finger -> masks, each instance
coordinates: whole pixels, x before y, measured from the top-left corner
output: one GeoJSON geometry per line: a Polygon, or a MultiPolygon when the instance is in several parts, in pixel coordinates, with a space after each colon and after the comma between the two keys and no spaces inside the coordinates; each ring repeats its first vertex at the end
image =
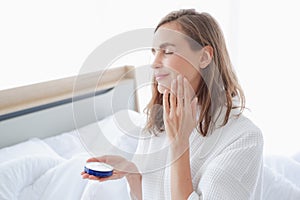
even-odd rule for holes
{"type": "Polygon", "coordinates": [[[89,178],[89,174],[85,173],[83,175],[82,173],[82,178],[85,179],[89,178]]]}
{"type": "Polygon", "coordinates": [[[93,180],[100,180],[100,178],[92,175],[90,175],[89,174],[88,179],[93,180]]]}
{"type": "Polygon", "coordinates": [[[169,115],[170,109],[168,95],[169,97],[169,91],[167,90],[165,90],[163,96],[163,105],[164,111],[166,115],[169,115]]]}
{"type": "Polygon", "coordinates": [[[85,162],[106,162],[106,157],[104,156],[100,157],[96,157],[90,158],[85,162]]]}
{"type": "Polygon", "coordinates": [[[171,88],[170,99],[170,119],[173,119],[176,106],[176,98],[174,92],[175,94],[176,88],[176,79],[174,79],[171,84],[171,88]]]}
{"type": "Polygon", "coordinates": [[[187,79],[185,77],[183,80],[183,84],[185,89],[184,90],[184,97],[185,101],[184,102],[184,106],[186,107],[190,105],[192,96],[191,95],[191,87],[187,79]]]}
{"type": "Polygon", "coordinates": [[[89,175],[83,175],[82,178],[84,179],[88,179],[89,177],[89,175]]]}
{"type": "Polygon", "coordinates": [[[184,96],[185,102],[184,100],[184,105],[187,109],[187,105],[189,101],[188,96],[188,86],[186,78],[184,78],[183,81],[184,88],[185,88],[184,92],[184,96]]]}
{"type": "Polygon", "coordinates": [[[177,78],[177,108],[182,107],[183,105],[183,97],[184,99],[183,92],[183,82],[182,75],[178,75],[177,78]]]}

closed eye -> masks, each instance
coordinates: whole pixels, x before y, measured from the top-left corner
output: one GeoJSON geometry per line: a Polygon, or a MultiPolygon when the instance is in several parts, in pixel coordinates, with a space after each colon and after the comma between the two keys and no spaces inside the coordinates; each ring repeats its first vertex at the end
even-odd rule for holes
{"type": "Polygon", "coordinates": [[[163,53],[167,55],[170,55],[174,53],[175,52],[168,49],[163,49],[163,53]]]}
{"type": "Polygon", "coordinates": [[[151,51],[154,56],[158,50],[159,51],[166,55],[170,55],[174,53],[175,52],[169,49],[161,49],[157,50],[154,48],[152,48],[151,51]]]}

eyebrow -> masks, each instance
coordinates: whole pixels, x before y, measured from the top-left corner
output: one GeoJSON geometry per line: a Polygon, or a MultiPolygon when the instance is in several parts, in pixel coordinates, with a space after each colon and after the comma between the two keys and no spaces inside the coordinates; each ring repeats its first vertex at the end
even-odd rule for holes
{"type": "Polygon", "coordinates": [[[169,43],[167,42],[162,44],[158,47],[161,48],[166,48],[168,46],[174,46],[175,48],[175,44],[169,43]]]}

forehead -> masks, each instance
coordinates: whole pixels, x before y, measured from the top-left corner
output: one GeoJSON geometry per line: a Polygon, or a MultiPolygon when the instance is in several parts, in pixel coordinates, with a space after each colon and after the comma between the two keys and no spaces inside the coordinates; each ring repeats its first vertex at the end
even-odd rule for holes
{"type": "Polygon", "coordinates": [[[184,33],[184,32],[179,24],[175,22],[168,22],[170,23],[166,23],[160,26],[159,29],[162,28],[166,29],[170,29],[176,31],[184,33]]]}
{"type": "Polygon", "coordinates": [[[172,45],[176,47],[177,50],[179,48],[185,51],[188,49],[201,49],[201,45],[186,34],[181,28],[179,24],[172,22],[171,23],[167,23],[158,28],[154,35],[153,40],[153,47],[158,48],[160,48],[166,44],[174,44],[172,45]],[[199,48],[191,48],[192,46],[197,47],[199,48]]]}
{"type": "MultiPolygon", "coordinates": [[[[183,33],[180,32],[178,26],[172,25],[161,25],[163,26],[159,27],[157,31],[155,32],[153,40],[153,46],[156,47],[160,47],[165,44],[172,44],[177,47],[180,46],[184,45],[184,37],[183,33]]],[[[172,24],[174,24],[173,22],[172,24]]]]}

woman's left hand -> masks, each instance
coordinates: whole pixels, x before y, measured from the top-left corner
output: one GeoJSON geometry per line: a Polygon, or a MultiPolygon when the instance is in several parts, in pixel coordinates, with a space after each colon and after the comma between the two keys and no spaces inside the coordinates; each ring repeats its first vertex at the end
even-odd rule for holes
{"type": "Polygon", "coordinates": [[[182,76],[183,75],[178,75],[176,79],[172,81],[171,86],[171,91],[165,90],[163,96],[163,103],[164,113],[163,115],[166,132],[171,143],[171,146],[176,148],[177,150],[179,146],[182,151],[182,146],[185,150],[189,144],[189,137],[191,133],[196,126],[196,117],[197,97],[193,98],[194,96],[194,92],[187,79],[182,76]],[[168,98],[170,94],[170,99],[168,98]]]}
{"type": "Polygon", "coordinates": [[[139,173],[138,169],[137,168],[134,163],[131,162],[120,156],[112,155],[106,155],[104,156],[98,157],[94,157],[87,160],[87,162],[102,162],[110,165],[114,167],[113,173],[112,176],[107,177],[103,178],[97,177],[89,174],[85,172],[81,172],[82,178],[85,179],[97,180],[101,182],[104,181],[119,179],[132,175],[138,175],[139,173]]]}

